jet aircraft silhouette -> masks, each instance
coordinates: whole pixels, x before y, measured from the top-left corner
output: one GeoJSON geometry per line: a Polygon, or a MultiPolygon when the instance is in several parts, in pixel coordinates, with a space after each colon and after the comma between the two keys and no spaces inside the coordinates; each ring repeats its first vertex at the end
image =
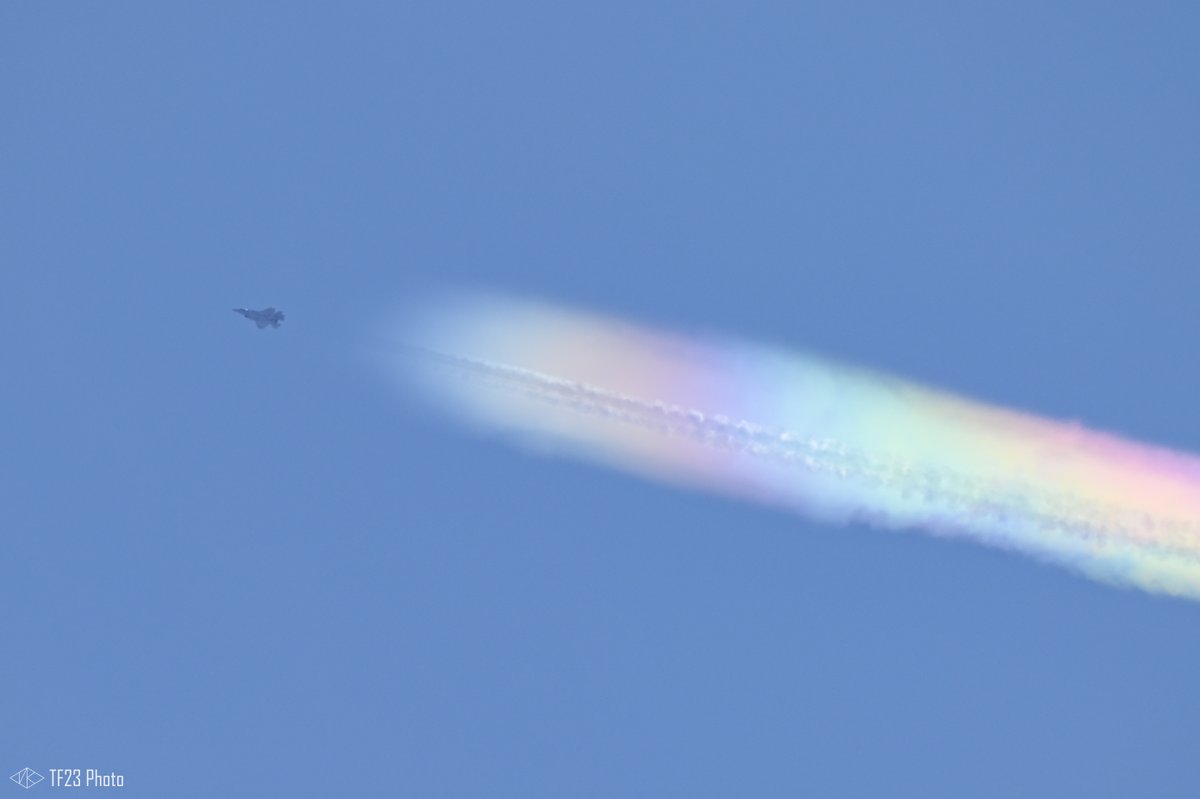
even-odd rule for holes
{"type": "Polygon", "coordinates": [[[285,317],[283,313],[272,307],[269,307],[261,310],[256,310],[241,308],[235,308],[234,311],[255,322],[257,327],[261,329],[268,327],[278,328],[285,317]]]}

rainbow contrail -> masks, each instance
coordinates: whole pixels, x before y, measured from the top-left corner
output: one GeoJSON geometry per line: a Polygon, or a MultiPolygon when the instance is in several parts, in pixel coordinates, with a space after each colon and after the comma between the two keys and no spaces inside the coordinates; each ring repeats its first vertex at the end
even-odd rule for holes
{"type": "Polygon", "coordinates": [[[728,340],[685,338],[594,315],[527,302],[477,297],[454,300],[404,326],[396,366],[400,373],[470,420],[560,444],[574,454],[653,477],[791,507],[825,520],[857,521],[963,537],[1064,565],[1099,580],[1200,599],[1200,458],[969,400],[882,375],[812,357],[728,340]]]}

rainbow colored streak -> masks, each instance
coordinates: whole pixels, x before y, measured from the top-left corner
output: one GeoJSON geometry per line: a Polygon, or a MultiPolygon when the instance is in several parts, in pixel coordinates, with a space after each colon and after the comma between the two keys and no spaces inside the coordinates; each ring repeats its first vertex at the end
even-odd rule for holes
{"type": "Polygon", "coordinates": [[[400,373],[470,420],[565,446],[574,454],[649,476],[795,508],[825,520],[857,521],[968,538],[1067,566],[1099,580],[1200,599],[1200,458],[1126,441],[1115,436],[986,405],[889,377],[811,357],[730,341],[687,339],[596,316],[527,302],[476,297],[448,302],[399,331],[403,356],[394,362],[400,373]]]}

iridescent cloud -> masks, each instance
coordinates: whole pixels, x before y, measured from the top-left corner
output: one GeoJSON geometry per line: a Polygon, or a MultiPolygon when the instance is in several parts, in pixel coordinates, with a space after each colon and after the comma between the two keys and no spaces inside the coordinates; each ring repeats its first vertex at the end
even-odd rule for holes
{"type": "Polygon", "coordinates": [[[1103,581],[1200,599],[1200,458],[973,401],[890,377],[805,355],[725,339],[685,337],[569,309],[499,298],[459,297],[405,322],[396,330],[390,360],[396,371],[441,406],[477,423],[553,443],[575,455],[648,476],[793,508],[826,521],[854,521],[966,538],[1058,563],[1103,581]]]}

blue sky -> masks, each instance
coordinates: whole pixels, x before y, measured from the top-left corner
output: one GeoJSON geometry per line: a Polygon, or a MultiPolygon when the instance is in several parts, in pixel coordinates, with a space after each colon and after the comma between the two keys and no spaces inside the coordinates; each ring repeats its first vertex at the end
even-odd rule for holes
{"type": "Polygon", "coordinates": [[[0,521],[6,550],[0,604],[7,645],[0,663],[0,766],[95,769],[125,774],[124,796],[1144,796],[1195,796],[1200,779],[1200,605],[1101,586],[1018,557],[916,535],[819,526],[789,515],[512,450],[420,415],[363,361],[372,327],[415,291],[450,284],[531,294],[670,326],[801,346],[1000,403],[1200,452],[1195,414],[1200,182],[1200,14],[1191,3],[618,3],[207,3],[7,4],[0,12],[0,336],[5,343],[0,459],[0,521]],[[284,327],[260,332],[228,310],[242,305],[284,308],[284,327]]]}

